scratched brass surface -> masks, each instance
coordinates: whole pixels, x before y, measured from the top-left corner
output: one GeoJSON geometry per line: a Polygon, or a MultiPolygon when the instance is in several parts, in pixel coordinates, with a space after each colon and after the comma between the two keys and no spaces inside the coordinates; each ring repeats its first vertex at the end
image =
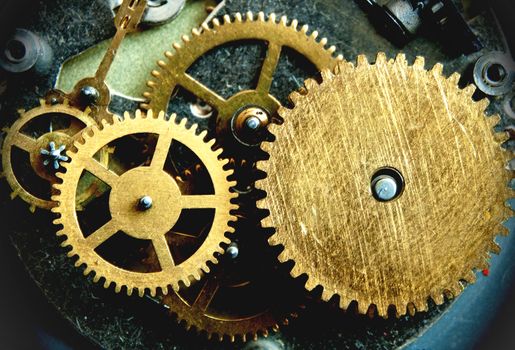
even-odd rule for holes
{"type": "Polygon", "coordinates": [[[309,276],[306,286],[309,290],[320,284],[324,287],[323,298],[327,300],[334,294],[340,295],[340,306],[346,308],[352,300],[357,300],[360,313],[365,313],[371,304],[375,304],[380,315],[386,315],[389,305],[395,305],[399,314],[405,314],[407,309],[426,310],[428,296],[441,305],[444,295],[458,295],[463,287],[459,280],[475,281],[473,268],[486,269],[489,251],[499,251],[493,239],[502,229],[501,223],[507,216],[505,201],[509,196],[507,184],[512,175],[505,169],[506,153],[499,147],[504,137],[495,135],[492,128],[499,118],[485,116],[483,112],[489,103],[472,101],[473,86],[460,91],[457,85],[460,76],[456,73],[447,79],[441,75],[441,64],[426,72],[423,59],[419,57],[411,67],[401,54],[394,62],[379,54],[376,64],[370,65],[362,55],[356,67],[349,63],[340,64],[335,77],[328,71],[323,72],[323,82],[320,86],[313,80],[306,81],[307,94],[292,93],[293,110],[282,108],[279,113],[285,120],[283,125],[270,127],[277,140],[264,146],[271,158],[259,165],[269,175],[257,185],[268,192],[260,206],[271,211],[263,226],[278,230],[269,240],[274,245],[283,244],[285,249],[280,256],[281,261],[294,260],[293,277],[305,273],[309,276]],[[376,170],[384,166],[394,167],[403,174],[406,185],[401,196],[390,202],[379,202],[372,197],[370,185],[371,177],[376,170]]]}

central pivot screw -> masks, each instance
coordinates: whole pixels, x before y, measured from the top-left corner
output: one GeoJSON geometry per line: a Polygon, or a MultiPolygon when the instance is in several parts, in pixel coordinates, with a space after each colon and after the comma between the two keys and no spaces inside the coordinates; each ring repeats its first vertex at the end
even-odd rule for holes
{"type": "Polygon", "coordinates": [[[151,197],[149,196],[144,196],[139,200],[138,204],[138,208],[143,211],[149,210],[152,206],[153,205],[153,201],[151,197]]]}
{"type": "Polygon", "coordinates": [[[371,191],[374,198],[378,201],[383,202],[387,202],[393,200],[401,195],[404,189],[404,179],[401,173],[397,170],[393,168],[389,167],[385,167],[377,170],[372,177],[371,182],[371,191]]]}
{"type": "Polygon", "coordinates": [[[232,130],[234,135],[237,140],[246,145],[255,145],[259,144],[263,136],[263,131],[269,123],[269,115],[265,110],[259,107],[246,107],[238,112],[232,119],[232,130]]]}
{"type": "Polygon", "coordinates": [[[380,178],[375,182],[374,189],[375,195],[380,199],[384,201],[388,201],[393,199],[397,193],[398,187],[396,181],[391,176],[385,176],[380,178]]]}
{"type": "Polygon", "coordinates": [[[99,91],[95,88],[91,86],[85,86],[81,88],[80,93],[80,101],[85,105],[92,105],[96,103],[100,97],[100,95],[99,91]]]}

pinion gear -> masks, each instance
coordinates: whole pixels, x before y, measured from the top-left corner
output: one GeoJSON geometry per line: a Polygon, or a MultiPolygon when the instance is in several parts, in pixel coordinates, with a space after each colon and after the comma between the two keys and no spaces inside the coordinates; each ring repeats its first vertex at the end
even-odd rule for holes
{"type": "MultiPolygon", "coordinates": [[[[71,246],[68,256],[78,256],[75,266],[86,265],[84,275],[94,272],[93,281],[98,282],[101,278],[105,279],[104,287],[108,288],[114,282],[117,293],[125,286],[129,295],[136,289],[141,297],[147,288],[154,297],[158,288],[166,295],[169,285],[175,290],[179,290],[179,282],[189,287],[191,279],[200,279],[203,272],[209,272],[208,262],[217,263],[216,253],[224,253],[220,244],[231,242],[224,234],[235,230],[227,224],[236,219],[230,212],[238,207],[230,202],[237,196],[229,190],[235,184],[226,179],[233,171],[223,170],[228,161],[219,159],[222,150],[212,151],[214,140],[205,143],[206,132],[196,135],[197,125],[187,129],[185,118],[179,125],[165,120],[163,111],[156,117],[150,110],[146,115],[137,110],[134,119],[126,112],[123,122],[113,117],[113,125],[104,120],[101,127],[94,126],[83,134],[84,142],[76,142],[77,151],[70,154],[71,162],[64,165],[66,173],[57,173],[63,183],[54,185],[59,194],[52,198],[59,204],[52,210],[60,216],[54,223],[64,226],[57,234],[66,236],[63,246],[71,246]],[[157,134],[157,144],[149,164],[138,166],[119,174],[100,164],[95,158],[98,151],[112,142],[126,136],[137,134],[157,134]],[[76,193],[81,177],[84,172],[91,173],[110,187],[108,198],[109,218],[89,234],[84,231],[76,212],[76,193]],[[211,192],[202,194],[184,194],[171,174],[164,169],[170,160],[170,149],[176,142],[191,150],[205,166],[212,183],[211,192]],[[102,246],[121,232],[135,240],[151,243],[159,263],[159,269],[151,271],[133,271],[100,254],[102,246]],[[187,257],[178,261],[166,239],[171,235],[176,235],[175,228],[186,210],[208,209],[213,211],[211,223],[205,233],[200,245],[187,257]],[[152,200],[144,209],[137,205],[143,198],[152,200]]],[[[95,210],[95,216],[101,215],[95,210]]]]}
{"type": "Polygon", "coordinates": [[[295,260],[292,276],[308,274],[307,289],[320,285],[324,288],[323,299],[327,300],[334,294],[340,295],[340,307],[345,308],[356,299],[360,313],[365,313],[371,304],[376,306],[379,315],[386,316],[390,305],[394,305],[398,314],[406,314],[406,307],[426,310],[429,296],[439,305],[447,294],[458,295],[463,288],[461,281],[475,282],[474,270],[488,267],[489,252],[498,252],[499,248],[494,241],[495,234],[506,231],[501,224],[510,214],[504,202],[511,196],[507,185],[512,175],[505,170],[507,152],[499,146],[506,139],[491,130],[499,118],[485,117],[486,100],[474,102],[471,97],[475,90],[473,86],[458,88],[459,73],[445,79],[440,63],[428,72],[424,68],[424,60],[419,56],[411,67],[402,53],[394,60],[388,60],[381,52],[374,64],[369,64],[364,56],[359,56],[356,67],[351,63],[339,63],[334,76],[328,69],[322,72],[323,83],[307,80],[305,94],[293,93],[290,97],[295,106],[291,109],[282,108],[279,113],[285,120],[282,126],[272,126],[271,130],[276,136],[276,142],[263,145],[271,159],[261,164],[267,175],[260,185],[268,193],[261,205],[271,211],[263,225],[276,228],[276,232],[268,241],[273,245],[285,245],[279,261],[295,260]],[[374,199],[371,183],[372,175],[385,167],[395,169],[404,177],[404,187],[395,200],[381,201],[374,199]]]}
{"type": "MultiPolygon", "coordinates": [[[[8,131],[2,149],[2,156],[3,172],[13,191],[11,197],[19,197],[29,204],[32,212],[37,208],[48,209],[52,208],[55,204],[49,197],[45,199],[40,190],[32,188],[21,179],[22,174],[17,173],[13,158],[15,149],[21,150],[28,154],[31,168],[37,177],[49,183],[48,188],[53,184],[58,182],[58,178],[55,176],[54,161],[51,167],[46,164],[48,158],[45,154],[53,145],[68,150],[72,147],[74,142],[84,128],[95,124],[94,119],[90,117],[89,111],[83,111],[69,105],[67,99],[62,103],[52,105],[41,99],[39,106],[28,111],[20,111],[20,116],[8,131]],[[33,124],[44,125],[45,130],[34,130],[33,124]]],[[[107,154],[103,154],[102,161],[107,163],[107,154]]],[[[63,165],[60,160],[57,165],[63,165]]]]}

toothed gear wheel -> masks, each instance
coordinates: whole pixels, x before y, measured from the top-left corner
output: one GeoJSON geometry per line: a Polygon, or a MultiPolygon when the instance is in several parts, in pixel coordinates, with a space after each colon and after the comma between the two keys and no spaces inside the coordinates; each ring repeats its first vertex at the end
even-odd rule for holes
{"type": "Polygon", "coordinates": [[[296,51],[313,63],[318,70],[326,68],[333,69],[343,56],[334,56],[335,46],[327,47],[327,39],[323,38],[317,42],[318,32],[314,31],[308,35],[308,26],[304,25],[299,29],[297,20],[290,21],[284,16],[277,22],[276,14],[271,14],[267,19],[262,11],[256,16],[250,11],[244,16],[237,12],[233,18],[226,14],[222,24],[217,18],[213,19],[211,26],[204,24],[200,30],[193,28],[192,37],[183,36],[183,44],[174,44],[175,53],[169,51],[165,52],[166,60],[158,61],[159,69],[152,71],[153,78],[147,84],[150,90],[144,93],[144,97],[147,101],[140,106],[144,109],[166,110],[174,92],[178,87],[182,87],[209,105],[217,111],[216,130],[216,135],[225,135],[234,128],[233,117],[243,109],[252,106],[257,106],[267,112],[272,120],[276,115],[277,109],[281,106],[279,101],[270,93],[272,82],[283,48],[287,47],[296,51]],[[200,82],[196,80],[188,73],[188,69],[201,57],[213,49],[228,43],[242,40],[254,40],[263,41],[268,44],[266,56],[255,89],[241,91],[226,99],[200,82]]]}
{"type": "Polygon", "coordinates": [[[474,87],[458,88],[459,73],[446,78],[442,74],[442,66],[438,63],[431,71],[425,71],[423,58],[418,57],[411,67],[402,54],[389,61],[381,52],[373,65],[363,56],[358,57],[357,67],[350,63],[339,63],[334,75],[328,70],[323,71],[321,84],[307,79],[305,94],[293,93],[290,97],[295,107],[278,111],[284,119],[284,125],[270,127],[277,140],[262,147],[270,154],[270,160],[259,164],[268,176],[258,184],[268,194],[260,205],[271,212],[262,225],[276,228],[276,232],[268,241],[273,245],[284,245],[279,261],[295,260],[292,276],[308,275],[306,288],[310,290],[319,284],[324,288],[323,299],[327,300],[336,294],[340,296],[340,306],[345,309],[352,300],[357,301],[360,313],[365,313],[374,304],[380,316],[386,316],[392,304],[398,314],[405,314],[407,309],[426,310],[429,297],[441,305],[444,295],[458,295],[463,289],[462,281],[475,282],[474,270],[488,268],[489,252],[500,251],[493,238],[500,232],[506,232],[501,224],[510,214],[505,202],[512,195],[507,185],[513,175],[504,169],[509,156],[499,144],[507,139],[491,130],[499,118],[484,115],[488,101],[473,102],[474,87]],[[377,174],[389,175],[390,179],[379,184],[373,181],[377,174]],[[392,190],[392,178],[398,188],[392,190]]]}
{"type": "Polygon", "coordinates": [[[238,215],[235,240],[231,246],[238,252],[232,257],[227,248],[221,262],[207,275],[190,287],[164,296],[163,303],[169,307],[171,314],[176,316],[178,321],[185,324],[187,329],[194,328],[197,332],[206,334],[209,339],[228,340],[233,342],[239,339],[244,342],[250,339],[257,339],[258,335],[268,336],[270,332],[277,332],[280,326],[288,324],[290,319],[296,317],[294,310],[299,309],[300,299],[293,291],[302,290],[293,288],[276,269],[274,258],[270,252],[266,239],[257,224],[242,215],[238,215]],[[255,261],[261,261],[258,265],[255,261]]]}
{"type": "MultiPolygon", "coordinates": [[[[53,164],[48,164],[49,154],[53,146],[61,158],[56,157],[57,165],[62,165],[62,160],[66,160],[64,153],[72,148],[74,142],[84,128],[95,125],[94,119],[89,116],[89,111],[83,111],[70,106],[67,101],[53,105],[41,100],[39,106],[28,111],[20,110],[20,116],[7,131],[2,150],[2,158],[3,172],[13,191],[11,197],[19,197],[30,205],[31,212],[37,208],[46,209],[52,208],[56,204],[50,199],[51,185],[58,182],[53,164]],[[31,168],[34,174],[48,183],[48,198],[44,197],[40,188],[32,188],[20,178],[21,174],[16,173],[17,162],[13,162],[13,153],[16,148],[28,154],[31,168]],[[33,124],[44,125],[45,131],[34,130],[33,124]]],[[[104,156],[103,161],[107,161],[104,156]]]]}
{"type": "Polygon", "coordinates": [[[197,125],[187,128],[185,119],[178,125],[165,119],[163,112],[156,116],[150,111],[145,115],[138,110],[133,118],[126,112],[123,122],[113,117],[113,124],[103,120],[102,127],[94,126],[83,134],[84,142],[76,142],[77,152],[70,152],[71,162],[64,165],[66,172],[57,174],[63,182],[54,186],[59,194],[52,198],[59,204],[52,210],[60,216],[55,222],[63,228],[56,234],[67,237],[62,245],[72,247],[67,256],[78,256],[75,266],[86,265],[84,275],[93,274],[95,283],[104,278],[107,289],[113,282],[117,293],[125,286],[129,295],[136,289],[141,297],[147,289],[154,297],[158,290],[166,294],[169,286],[177,291],[180,282],[189,287],[191,278],[199,280],[203,272],[209,272],[208,262],[217,263],[216,253],[224,253],[220,244],[231,242],[224,234],[235,230],[228,224],[236,219],[230,212],[238,207],[230,202],[237,196],[229,190],[235,184],[227,180],[233,171],[223,169],[228,161],[219,159],[222,150],[213,151],[214,140],[205,143],[206,131],[196,135],[197,125]],[[127,135],[155,134],[158,138],[152,158],[148,165],[139,166],[118,174],[103,166],[95,158],[95,153],[112,142],[127,135]],[[111,188],[108,199],[109,219],[99,228],[86,235],[78,219],[76,211],[76,189],[84,171],[91,173],[111,188]],[[186,147],[197,156],[206,168],[212,183],[212,192],[203,194],[183,194],[173,176],[164,169],[170,158],[170,147],[176,142],[186,147]],[[158,271],[132,271],[105,258],[99,253],[102,245],[119,232],[134,239],[151,243],[160,265],[158,271]],[[212,220],[200,245],[186,259],[176,260],[167,241],[167,234],[171,233],[185,211],[192,209],[206,209],[213,210],[212,220]]]}

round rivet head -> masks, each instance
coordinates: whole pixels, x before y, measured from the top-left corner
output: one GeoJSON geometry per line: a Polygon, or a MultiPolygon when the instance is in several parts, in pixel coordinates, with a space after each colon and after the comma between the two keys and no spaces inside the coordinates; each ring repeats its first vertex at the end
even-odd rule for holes
{"type": "Polygon", "coordinates": [[[248,117],[245,121],[245,126],[250,130],[256,130],[260,128],[261,126],[261,121],[258,117],[254,116],[250,116],[252,117],[248,117]]]}
{"type": "Polygon", "coordinates": [[[226,252],[227,256],[232,259],[234,259],[238,257],[239,253],[239,249],[237,244],[236,243],[232,243],[227,247],[226,252]]]}
{"type": "Polygon", "coordinates": [[[144,196],[139,200],[138,205],[139,209],[145,211],[145,210],[149,210],[152,206],[153,205],[153,201],[151,197],[149,196],[144,196]]]}
{"type": "Polygon", "coordinates": [[[85,105],[90,105],[95,104],[98,100],[100,96],[99,91],[93,87],[91,86],[85,86],[81,88],[80,93],[80,98],[81,102],[85,105]]]}

